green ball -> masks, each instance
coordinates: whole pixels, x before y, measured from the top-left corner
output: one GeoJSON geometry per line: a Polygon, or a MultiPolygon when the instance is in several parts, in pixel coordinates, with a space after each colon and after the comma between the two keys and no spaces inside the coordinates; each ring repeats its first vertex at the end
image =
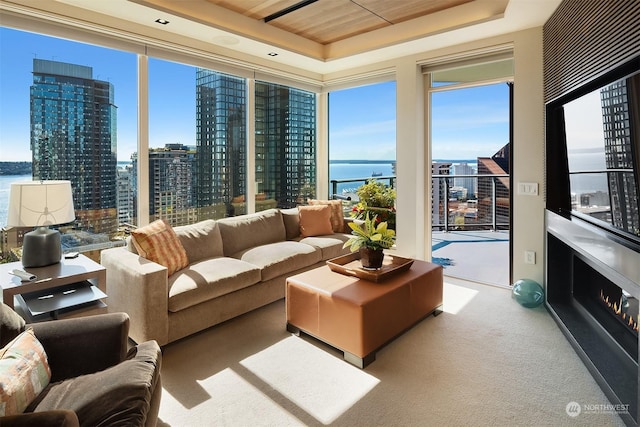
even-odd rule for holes
{"type": "Polygon", "coordinates": [[[540,285],[536,281],[529,279],[520,279],[514,283],[512,290],[512,294],[518,303],[527,308],[533,308],[543,303],[544,299],[544,291],[540,285]]]}

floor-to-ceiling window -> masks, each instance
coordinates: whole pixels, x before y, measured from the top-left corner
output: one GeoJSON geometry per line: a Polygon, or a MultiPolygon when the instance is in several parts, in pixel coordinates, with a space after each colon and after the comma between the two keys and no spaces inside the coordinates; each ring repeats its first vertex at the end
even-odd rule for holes
{"type": "Polygon", "coordinates": [[[0,31],[2,68],[0,76],[0,224],[3,228],[3,259],[16,259],[9,249],[21,246],[21,234],[30,230],[22,227],[7,227],[6,218],[10,182],[37,179],[69,179],[72,183],[77,221],[61,225],[64,250],[95,251],[119,244],[133,227],[161,218],[176,226],[204,219],[231,216],[274,207],[291,207],[316,197],[316,93],[285,85],[272,83],[266,77],[256,82],[244,68],[234,75],[234,69],[216,70],[215,63],[182,55],[178,62],[166,60],[174,54],[157,49],[158,57],[132,42],[131,52],[105,48],[2,27],[0,31]],[[139,209],[139,200],[148,200],[149,217],[139,209]],[[254,116],[252,128],[247,124],[254,116]]]}
{"type": "Polygon", "coordinates": [[[333,91],[329,93],[329,190],[330,196],[343,199],[346,210],[358,209],[358,189],[368,181],[374,180],[379,183],[395,189],[396,185],[396,81],[388,81],[379,83],[333,91]]]}
{"type": "MultiPolygon", "coordinates": [[[[0,226],[6,226],[10,182],[34,180],[71,180],[76,220],[68,224],[55,224],[61,229],[63,248],[81,248],[85,250],[106,247],[121,235],[120,224],[131,220],[126,211],[132,207],[120,199],[132,195],[121,188],[122,177],[117,170],[117,160],[135,150],[137,137],[136,54],[2,27],[0,31],[1,48],[0,55],[0,159],[3,165],[0,177],[0,226]]],[[[20,228],[6,229],[3,245],[19,241],[20,228]]],[[[4,254],[10,248],[3,247],[4,254]]]]}
{"type": "Polygon", "coordinates": [[[303,204],[316,197],[316,95],[313,93],[272,83],[257,81],[255,85],[255,202],[257,211],[276,207],[288,208],[303,204]]]}

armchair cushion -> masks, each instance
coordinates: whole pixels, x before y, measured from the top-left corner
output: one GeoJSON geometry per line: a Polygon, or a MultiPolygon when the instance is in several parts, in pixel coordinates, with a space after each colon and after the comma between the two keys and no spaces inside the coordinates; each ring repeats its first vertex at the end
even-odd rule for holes
{"type": "Polygon", "coordinates": [[[21,333],[25,327],[25,320],[13,310],[3,303],[0,303],[0,347],[4,347],[6,345],[21,333]]]}
{"type": "Polygon", "coordinates": [[[3,417],[0,422],[3,427],[31,427],[35,426],[42,427],[79,427],[79,422],[75,413],[69,410],[53,410],[49,411],[36,413],[25,413],[18,415],[3,417]]]}
{"type": "Polygon", "coordinates": [[[52,374],[51,382],[55,382],[81,375],[103,370],[120,362],[126,357],[128,345],[129,316],[124,313],[111,313],[95,316],[58,320],[54,321],[30,324],[31,327],[46,351],[52,374]]]}
{"type": "Polygon", "coordinates": [[[49,385],[27,409],[28,411],[39,412],[60,409],[72,410],[77,416],[80,426],[84,426],[143,425],[147,417],[154,391],[159,384],[159,376],[161,360],[161,349],[155,341],[147,341],[132,348],[126,360],[105,370],[91,374],[84,375],[49,385]]]}
{"type": "Polygon", "coordinates": [[[51,372],[47,361],[47,357],[44,349],[34,334],[32,329],[28,329],[0,350],[0,416],[21,414],[25,409],[49,383],[51,376],[51,372]]]}

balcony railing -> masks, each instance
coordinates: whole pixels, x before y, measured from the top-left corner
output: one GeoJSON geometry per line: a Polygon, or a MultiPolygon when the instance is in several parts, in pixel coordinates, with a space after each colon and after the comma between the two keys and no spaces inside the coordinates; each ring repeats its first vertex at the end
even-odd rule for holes
{"type": "MultiPolygon", "coordinates": [[[[498,181],[510,178],[508,174],[478,174],[466,175],[461,174],[457,175],[432,175],[432,188],[434,193],[449,195],[453,179],[468,178],[478,181],[484,179],[490,182],[488,192],[481,200],[475,199],[465,201],[469,205],[475,205],[475,208],[467,207],[467,213],[476,209],[471,222],[467,222],[470,218],[463,217],[462,221],[455,221],[456,216],[460,217],[460,211],[450,210],[454,203],[461,203],[457,200],[452,200],[448,197],[438,198],[438,214],[437,218],[432,218],[432,229],[447,231],[466,229],[490,229],[494,231],[509,228],[509,196],[500,198],[497,194],[498,185],[501,185],[502,191],[509,191],[509,184],[503,182],[499,184],[498,181]],[[478,216],[478,208],[481,208],[483,215],[478,216]],[[444,185],[443,192],[439,190],[444,185]],[[438,220],[435,224],[434,219],[438,220]],[[502,214],[497,211],[501,210],[502,214]],[[442,218],[443,222],[439,223],[442,218]]],[[[332,198],[346,200],[347,209],[357,202],[356,190],[358,186],[373,178],[395,188],[396,176],[381,176],[377,177],[342,179],[330,180],[332,198]],[[339,184],[347,183],[358,184],[345,193],[339,190],[339,184]]],[[[437,205],[432,196],[432,206],[437,205]]],[[[475,185],[476,190],[479,185],[475,185]]]]}
{"type": "Polygon", "coordinates": [[[355,194],[355,188],[366,183],[369,180],[374,179],[394,188],[395,188],[396,176],[372,176],[371,177],[361,178],[340,179],[332,180],[330,181],[332,190],[331,189],[331,194],[334,199],[351,200],[353,198],[352,194],[355,194]],[[345,183],[357,183],[358,185],[353,188],[353,190],[346,193],[339,193],[338,186],[339,184],[343,184],[345,183]]]}
{"type": "MultiPolygon", "coordinates": [[[[475,179],[479,183],[482,178],[490,181],[489,195],[480,194],[479,185],[475,186],[477,190],[476,199],[467,200],[467,202],[475,202],[477,210],[481,207],[486,208],[490,207],[489,211],[490,215],[481,215],[477,214],[477,222],[467,223],[457,223],[451,224],[451,215],[456,215],[455,211],[451,212],[450,207],[453,201],[450,197],[444,197],[442,201],[442,212],[449,213],[443,216],[443,224],[434,224],[432,218],[432,229],[436,229],[444,231],[448,231],[473,228],[474,229],[490,229],[494,232],[500,228],[505,229],[509,229],[509,194],[500,207],[505,212],[501,215],[498,214],[498,203],[497,186],[499,180],[508,179],[510,174],[455,174],[453,175],[432,175],[432,180],[439,182],[444,181],[444,194],[449,195],[449,191],[452,187],[451,180],[456,179],[475,179]],[[484,196],[481,200],[478,196],[484,196]]],[[[502,187],[509,191],[509,185],[503,183],[502,187]]],[[[436,186],[440,188],[440,183],[436,186]]],[[[434,183],[432,187],[437,185],[434,183]]]]}

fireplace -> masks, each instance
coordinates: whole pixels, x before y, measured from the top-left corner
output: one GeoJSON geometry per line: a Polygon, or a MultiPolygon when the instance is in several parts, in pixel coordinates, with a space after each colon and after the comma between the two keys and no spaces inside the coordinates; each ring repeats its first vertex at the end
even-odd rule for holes
{"type": "Polygon", "coordinates": [[[547,260],[546,305],[559,326],[600,386],[613,404],[628,405],[628,414],[619,414],[628,425],[638,425],[638,385],[640,377],[638,366],[638,328],[640,289],[640,280],[638,267],[639,249],[579,219],[570,216],[566,217],[547,211],[547,260]]]}

